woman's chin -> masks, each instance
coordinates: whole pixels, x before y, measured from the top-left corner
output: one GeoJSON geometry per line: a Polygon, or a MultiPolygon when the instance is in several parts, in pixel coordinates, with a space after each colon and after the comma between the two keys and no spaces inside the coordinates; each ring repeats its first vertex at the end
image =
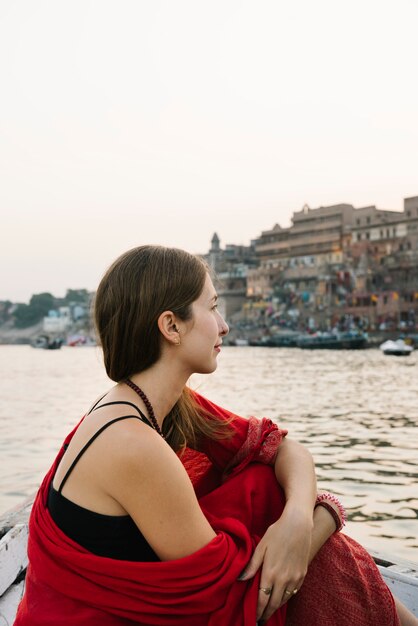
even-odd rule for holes
{"type": "Polygon", "coordinates": [[[216,359],[211,363],[213,364],[208,364],[204,366],[202,365],[197,369],[194,371],[198,374],[210,374],[214,372],[217,368],[218,365],[216,359]]]}

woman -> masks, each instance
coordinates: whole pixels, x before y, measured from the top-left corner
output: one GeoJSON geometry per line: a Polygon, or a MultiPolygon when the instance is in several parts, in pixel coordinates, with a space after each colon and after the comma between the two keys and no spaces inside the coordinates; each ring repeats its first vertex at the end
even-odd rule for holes
{"type": "Polygon", "coordinates": [[[216,308],[217,296],[206,266],[199,258],[178,249],[144,246],[129,251],[117,259],[103,277],[95,297],[95,319],[108,376],[117,384],[98,400],[66,440],[38,493],[30,519],[29,562],[25,593],[14,625],[143,625],[236,626],[267,622],[272,626],[285,624],[287,606],[292,606],[287,623],[312,624],[338,624],[399,624],[393,599],[370,558],[357,544],[333,533],[343,525],[343,509],[332,495],[317,496],[312,456],[269,420],[241,419],[187,389],[186,382],[193,373],[213,373],[227,325],[216,308]],[[321,594],[321,579],[325,574],[338,572],[339,579],[327,585],[327,606],[313,605],[321,594]],[[344,568],[356,566],[362,583],[344,589],[344,568]],[[332,595],[332,588],[344,591],[347,601],[332,595]],[[345,607],[352,601],[356,608],[344,617],[345,607]],[[343,567],[336,568],[335,554],[343,567]]]}

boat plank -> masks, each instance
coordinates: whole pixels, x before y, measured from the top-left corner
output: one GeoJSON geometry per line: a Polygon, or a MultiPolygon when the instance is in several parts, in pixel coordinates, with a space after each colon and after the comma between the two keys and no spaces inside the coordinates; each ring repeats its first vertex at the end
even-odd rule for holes
{"type": "Polygon", "coordinates": [[[24,592],[24,580],[19,583],[11,586],[7,592],[0,597],[0,626],[11,626],[13,623],[16,616],[17,608],[24,592]]]}
{"type": "Polygon", "coordinates": [[[33,495],[23,501],[21,504],[2,514],[0,518],[0,538],[14,526],[20,523],[28,523],[28,520],[35,496],[33,495]]]}
{"type": "Polygon", "coordinates": [[[418,578],[397,571],[393,569],[378,565],[378,567],[386,583],[391,591],[414,615],[418,617],[418,578]]]}
{"type": "Polygon", "coordinates": [[[6,533],[0,541],[0,596],[4,593],[16,579],[19,574],[24,571],[27,566],[28,561],[27,556],[28,528],[27,524],[17,524],[6,533]]]}

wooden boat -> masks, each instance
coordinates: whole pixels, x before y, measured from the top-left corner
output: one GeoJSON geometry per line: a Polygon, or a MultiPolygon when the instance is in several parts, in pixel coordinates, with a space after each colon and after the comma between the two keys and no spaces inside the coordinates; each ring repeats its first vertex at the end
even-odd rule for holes
{"type": "Polygon", "coordinates": [[[32,347],[40,349],[53,350],[60,349],[63,344],[63,339],[58,337],[54,338],[48,337],[50,336],[43,334],[45,335],[40,335],[34,339],[32,343],[31,342],[32,347]]]}
{"type": "Polygon", "coordinates": [[[362,333],[349,331],[347,332],[330,332],[318,333],[314,335],[301,335],[297,340],[297,346],[303,349],[361,349],[366,347],[368,339],[367,335],[362,333]]]}
{"type": "Polygon", "coordinates": [[[18,605],[22,597],[24,589],[24,579],[28,562],[27,557],[28,520],[33,500],[32,497],[21,506],[7,513],[0,518],[0,626],[8,626],[13,624],[18,605]]]}
{"type": "MultiPolygon", "coordinates": [[[[24,591],[24,580],[27,564],[28,519],[33,500],[32,497],[21,506],[5,514],[0,520],[0,626],[8,626],[13,623],[19,603],[24,591]]],[[[414,615],[418,616],[418,564],[398,559],[392,559],[380,554],[372,553],[374,559],[387,584],[391,590],[409,609],[414,615]]]]}
{"type": "Polygon", "coordinates": [[[266,335],[255,341],[250,341],[250,345],[258,346],[263,347],[297,347],[297,342],[301,334],[297,331],[287,330],[289,331],[280,331],[275,333],[271,335],[266,335]]]}

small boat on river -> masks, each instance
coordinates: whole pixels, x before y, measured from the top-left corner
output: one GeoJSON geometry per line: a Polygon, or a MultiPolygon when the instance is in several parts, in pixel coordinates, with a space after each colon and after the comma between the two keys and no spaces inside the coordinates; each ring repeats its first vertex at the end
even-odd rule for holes
{"type": "Polygon", "coordinates": [[[36,348],[41,349],[53,350],[60,349],[64,343],[62,338],[52,338],[45,334],[36,337],[32,343],[32,347],[36,348]]]}
{"type": "Polygon", "coordinates": [[[97,341],[90,336],[82,334],[76,334],[70,335],[67,339],[67,346],[72,347],[93,347],[97,346],[97,341]]]}
{"type": "Polygon", "coordinates": [[[379,347],[385,355],[394,356],[409,356],[412,352],[414,350],[413,346],[407,343],[402,339],[397,339],[396,341],[388,340],[382,343],[379,347]]]}
{"type": "Polygon", "coordinates": [[[280,331],[273,334],[263,336],[259,339],[255,340],[250,340],[250,345],[256,346],[267,347],[297,347],[297,342],[300,335],[299,331],[286,330],[280,331]]]}
{"type": "Polygon", "coordinates": [[[300,335],[297,341],[297,346],[303,349],[361,349],[367,347],[368,338],[367,334],[354,331],[349,331],[345,332],[321,332],[311,335],[300,335]]]}
{"type": "Polygon", "coordinates": [[[250,345],[249,344],[249,340],[244,338],[239,338],[238,336],[238,338],[232,340],[226,345],[241,347],[250,345]]]}
{"type": "MultiPolygon", "coordinates": [[[[18,605],[23,595],[26,569],[28,564],[27,553],[28,529],[28,520],[32,504],[33,498],[30,498],[21,506],[3,515],[0,519],[0,626],[7,626],[13,623],[16,615],[18,605]]],[[[418,564],[411,562],[385,556],[371,552],[374,559],[386,583],[394,594],[405,604],[414,615],[418,616],[418,564]]]]}

